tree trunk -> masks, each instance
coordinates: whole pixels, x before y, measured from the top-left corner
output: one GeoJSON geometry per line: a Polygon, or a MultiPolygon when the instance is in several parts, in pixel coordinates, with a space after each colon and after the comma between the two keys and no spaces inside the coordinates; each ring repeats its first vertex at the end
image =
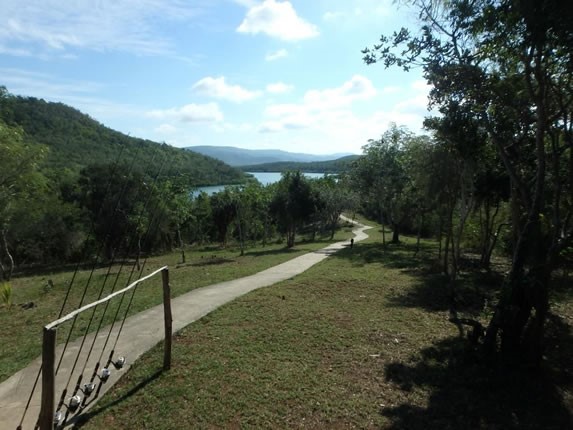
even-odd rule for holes
{"type": "Polygon", "coordinates": [[[450,241],[451,237],[449,231],[446,234],[443,257],[443,273],[448,276],[449,276],[449,261],[450,241]]]}
{"type": "Polygon", "coordinates": [[[295,242],[295,236],[296,234],[295,227],[291,227],[287,232],[287,246],[288,248],[292,248],[294,246],[295,242]]]}
{"type": "Polygon", "coordinates": [[[137,240],[137,244],[136,263],[136,267],[139,272],[141,270],[140,265],[141,247],[141,237],[142,236],[138,235],[137,240]]]}
{"type": "MultiPolygon", "coordinates": [[[[534,90],[530,87],[536,107],[535,155],[537,168],[533,190],[524,199],[527,211],[527,218],[514,250],[512,264],[505,291],[488,328],[484,345],[488,354],[495,350],[497,334],[501,329],[501,353],[508,363],[539,364],[541,357],[544,324],[548,310],[548,285],[556,252],[554,247],[549,246],[546,233],[542,232],[541,217],[543,210],[543,195],[545,191],[546,158],[545,151],[545,135],[547,120],[545,101],[545,82],[538,69],[542,61],[542,52],[538,50],[535,56],[535,66],[538,88],[534,90]],[[525,358],[522,354],[528,354],[525,358]]],[[[531,74],[530,65],[525,63],[527,72],[531,74]]],[[[531,78],[527,73],[525,78],[531,78]]]]}
{"type": "Polygon", "coordinates": [[[339,216],[338,214],[331,224],[331,231],[330,240],[333,240],[335,234],[338,221],[339,216]]]}
{"type": "Polygon", "coordinates": [[[418,229],[417,234],[416,247],[414,255],[415,256],[417,255],[420,249],[420,243],[421,233],[423,222],[423,215],[420,215],[419,220],[418,229]]]}
{"type": "Polygon", "coordinates": [[[8,247],[7,236],[7,230],[2,228],[1,235],[2,243],[2,247],[8,261],[7,265],[7,269],[2,266],[3,277],[5,281],[10,281],[14,268],[15,263],[13,258],[10,252],[8,247]]]}
{"type": "Polygon", "coordinates": [[[399,238],[400,229],[399,231],[399,225],[395,223],[393,223],[392,226],[393,232],[392,239],[391,243],[396,244],[400,243],[399,238]]]}
{"type": "Polygon", "coordinates": [[[443,219],[441,214],[440,213],[439,220],[439,225],[438,240],[439,244],[438,253],[438,261],[441,261],[442,253],[443,232],[443,219]]]}

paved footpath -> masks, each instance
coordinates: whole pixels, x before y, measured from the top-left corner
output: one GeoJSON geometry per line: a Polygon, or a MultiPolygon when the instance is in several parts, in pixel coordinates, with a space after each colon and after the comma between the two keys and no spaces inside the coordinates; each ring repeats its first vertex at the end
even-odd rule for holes
{"type": "MultiPolygon", "coordinates": [[[[195,289],[172,300],[173,328],[174,333],[226,303],[253,290],[271,285],[294,277],[348,245],[348,241],[335,243],[314,252],[308,253],[250,276],[195,289]]],[[[112,374],[109,380],[102,386],[100,397],[110,388],[137,358],[164,339],[163,305],[159,305],[126,319],[121,337],[123,341],[114,356],[125,356],[128,362],[120,372],[111,367],[112,374]]],[[[7,430],[16,429],[22,417],[23,412],[41,363],[40,356],[35,361],[0,384],[0,429],[7,430]]],[[[56,379],[56,404],[66,383],[70,379],[69,390],[72,390],[86,360],[86,356],[94,335],[87,337],[74,374],[69,378],[71,369],[81,343],[81,339],[69,344],[56,379]]],[[[22,426],[23,429],[33,429],[39,414],[40,405],[41,377],[22,426]]],[[[355,223],[357,228],[353,230],[355,243],[369,237],[364,231],[372,227],[355,223]]],[[[92,354],[83,377],[89,378],[98,358],[98,354],[92,354]]],[[[103,329],[96,340],[94,351],[101,351],[108,331],[103,329]]],[[[61,353],[61,346],[55,353],[58,360],[61,353]]],[[[104,361],[110,353],[106,350],[104,361]]],[[[113,331],[112,339],[116,338],[113,331]]]]}

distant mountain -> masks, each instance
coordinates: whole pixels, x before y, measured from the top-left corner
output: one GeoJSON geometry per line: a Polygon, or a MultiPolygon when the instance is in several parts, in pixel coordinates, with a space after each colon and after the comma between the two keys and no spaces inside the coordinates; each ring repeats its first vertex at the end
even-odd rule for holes
{"type": "Polygon", "coordinates": [[[67,170],[77,173],[82,168],[90,164],[102,164],[123,161],[129,164],[133,162],[142,169],[153,175],[160,171],[163,176],[174,176],[182,179],[190,186],[242,183],[246,177],[241,171],[208,156],[147,140],[131,137],[106,127],[90,117],[71,107],[61,103],[54,103],[35,98],[15,96],[7,93],[0,93],[0,120],[11,126],[19,126],[24,130],[26,139],[31,142],[46,145],[49,149],[45,168],[55,172],[67,170]]]}
{"type": "Polygon", "coordinates": [[[295,153],[279,150],[253,150],[227,146],[194,146],[185,148],[220,160],[232,166],[249,166],[267,163],[282,162],[304,162],[327,161],[341,158],[353,154],[347,153],[343,153],[324,155],[318,155],[299,153],[295,153]]]}
{"type": "Polygon", "coordinates": [[[280,172],[300,170],[301,172],[314,173],[342,173],[350,169],[352,162],[359,158],[359,155],[350,155],[333,160],[325,161],[301,162],[293,162],[287,161],[261,164],[239,167],[246,172],[280,172]]]}

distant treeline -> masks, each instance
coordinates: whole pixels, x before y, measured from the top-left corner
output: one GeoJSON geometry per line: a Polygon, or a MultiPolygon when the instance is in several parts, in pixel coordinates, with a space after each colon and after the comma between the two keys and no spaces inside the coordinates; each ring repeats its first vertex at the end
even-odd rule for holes
{"type": "Polygon", "coordinates": [[[314,162],[278,162],[244,166],[239,167],[246,172],[276,172],[299,171],[307,173],[343,173],[350,170],[353,161],[357,160],[361,156],[355,155],[351,155],[334,160],[314,162]]]}

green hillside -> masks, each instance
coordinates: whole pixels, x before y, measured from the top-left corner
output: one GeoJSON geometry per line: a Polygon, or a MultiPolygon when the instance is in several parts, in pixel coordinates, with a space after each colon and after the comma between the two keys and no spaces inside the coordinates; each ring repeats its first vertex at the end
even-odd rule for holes
{"type": "Polygon", "coordinates": [[[349,169],[353,161],[354,161],[360,157],[357,155],[350,155],[335,160],[308,162],[278,162],[261,164],[239,167],[246,172],[273,172],[298,171],[310,173],[343,173],[349,169]]]}
{"type": "Polygon", "coordinates": [[[77,172],[82,168],[90,164],[104,164],[113,163],[119,159],[128,164],[134,162],[140,165],[144,171],[153,174],[160,170],[167,176],[183,176],[188,184],[194,186],[238,183],[243,181],[244,175],[240,171],[212,158],[187,150],[180,149],[148,140],[131,137],[106,127],[87,115],[65,104],[48,102],[41,99],[3,94],[0,98],[0,120],[11,126],[15,125],[23,128],[27,141],[45,145],[50,148],[46,162],[46,168],[55,170],[68,169],[77,172]]]}

